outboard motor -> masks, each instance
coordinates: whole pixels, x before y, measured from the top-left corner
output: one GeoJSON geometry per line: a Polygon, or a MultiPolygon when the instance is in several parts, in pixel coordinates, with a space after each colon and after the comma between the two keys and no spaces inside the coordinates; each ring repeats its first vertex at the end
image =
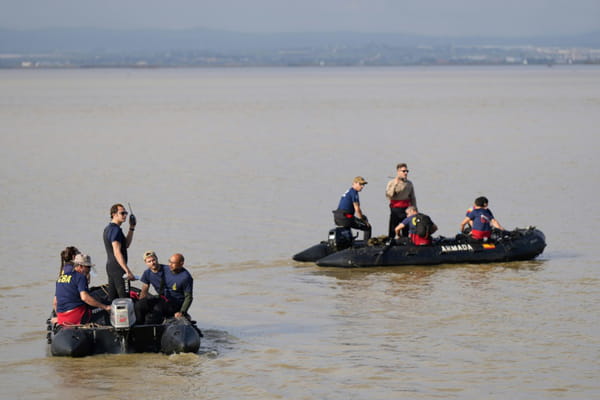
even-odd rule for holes
{"type": "Polygon", "coordinates": [[[351,228],[345,227],[337,227],[329,231],[328,238],[328,246],[335,251],[339,251],[351,247],[354,239],[352,235],[351,228]]]}
{"type": "Polygon", "coordinates": [[[114,299],[111,305],[111,312],[110,316],[111,324],[115,329],[128,329],[135,324],[136,320],[134,305],[132,299],[128,298],[118,298],[114,299]]]}

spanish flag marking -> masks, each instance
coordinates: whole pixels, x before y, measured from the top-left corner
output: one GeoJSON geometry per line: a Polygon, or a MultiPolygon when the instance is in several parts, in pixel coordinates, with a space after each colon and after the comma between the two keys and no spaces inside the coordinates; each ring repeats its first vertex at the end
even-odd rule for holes
{"type": "Polygon", "coordinates": [[[484,247],[482,248],[489,249],[494,249],[496,247],[495,244],[490,244],[486,243],[482,245],[484,247]]]}

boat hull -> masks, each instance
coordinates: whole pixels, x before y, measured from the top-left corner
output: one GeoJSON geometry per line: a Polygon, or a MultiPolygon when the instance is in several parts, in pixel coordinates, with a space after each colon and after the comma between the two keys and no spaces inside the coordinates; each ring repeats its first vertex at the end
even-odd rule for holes
{"type": "Polygon", "coordinates": [[[322,258],[316,260],[316,264],[323,267],[341,267],[346,268],[365,267],[450,264],[461,263],[481,263],[526,260],[533,259],[543,252],[546,245],[544,234],[538,229],[531,227],[524,229],[518,229],[503,232],[487,243],[472,241],[463,235],[459,235],[455,238],[436,238],[433,244],[424,246],[406,245],[388,245],[353,247],[331,253],[322,258]]]}
{"type": "Polygon", "coordinates": [[[50,346],[50,352],[53,356],[82,357],[97,354],[105,354],[159,352],[167,354],[188,352],[193,353],[199,351],[201,333],[194,323],[182,318],[178,319],[169,319],[164,324],[148,325],[135,325],[127,329],[117,329],[111,326],[75,326],[71,327],[49,326],[49,334],[48,339],[50,346]]]}

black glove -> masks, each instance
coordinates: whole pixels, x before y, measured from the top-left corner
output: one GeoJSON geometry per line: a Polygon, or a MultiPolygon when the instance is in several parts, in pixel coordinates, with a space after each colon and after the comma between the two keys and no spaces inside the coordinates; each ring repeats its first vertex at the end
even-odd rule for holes
{"type": "Polygon", "coordinates": [[[136,218],[134,214],[130,214],[129,219],[129,223],[130,227],[135,227],[137,223],[137,222],[136,218]]]}

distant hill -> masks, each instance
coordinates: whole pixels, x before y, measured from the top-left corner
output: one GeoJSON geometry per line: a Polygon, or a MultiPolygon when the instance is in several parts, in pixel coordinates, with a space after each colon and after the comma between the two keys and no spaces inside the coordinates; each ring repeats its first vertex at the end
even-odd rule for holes
{"type": "Polygon", "coordinates": [[[337,46],[359,47],[367,45],[374,45],[401,47],[454,45],[459,46],[480,46],[484,45],[503,46],[521,46],[525,45],[542,46],[600,48],[600,32],[570,36],[524,37],[501,38],[497,37],[445,37],[390,33],[323,32],[319,33],[247,33],[201,29],[177,30],[142,30],[76,29],[55,28],[35,30],[16,30],[0,29],[0,53],[17,53],[24,54],[58,52],[111,53],[170,51],[173,50],[196,50],[226,53],[233,52],[240,53],[281,49],[308,48],[319,48],[337,46]]]}

